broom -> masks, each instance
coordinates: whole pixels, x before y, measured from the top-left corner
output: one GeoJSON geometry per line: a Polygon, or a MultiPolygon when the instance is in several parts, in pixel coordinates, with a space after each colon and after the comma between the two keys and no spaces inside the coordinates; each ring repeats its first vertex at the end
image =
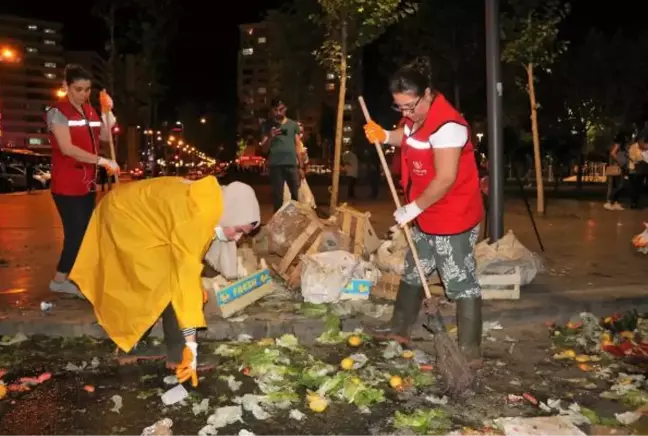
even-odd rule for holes
{"type": "MultiPolygon", "coordinates": [[[[105,89],[100,92],[100,100],[101,110],[105,117],[106,126],[108,127],[108,115],[110,108],[107,101],[109,97],[105,89]]],[[[112,129],[108,128],[109,132],[108,138],[110,155],[112,160],[116,162],[116,156],[115,152],[114,141],[112,133],[112,129]]],[[[115,179],[115,184],[119,184],[119,174],[117,173],[113,175],[115,179]]],[[[110,180],[110,175],[109,173],[108,180],[110,180]]]]}
{"type": "MultiPolygon", "coordinates": [[[[424,271],[421,264],[416,247],[413,241],[409,224],[402,227],[425,292],[425,306],[428,317],[428,324],[423,326],[433,334],[436,354],[436,362],[435,367],[438,371],[443,381],[445,390],[451,397],[458,398],[465,396],[470,390],[475,378],[466,358],[460,350],[456,342],[449,336],[438,307],[438,300],[433,300],[424,271]]],[[[398,209],[402,206],[380,143],[374,142],[375,146],[389,186],[395,204],[398,209]]],[[[371,119],[362,95],[358,99],[365,118],[368,123],[371,119]]]]}

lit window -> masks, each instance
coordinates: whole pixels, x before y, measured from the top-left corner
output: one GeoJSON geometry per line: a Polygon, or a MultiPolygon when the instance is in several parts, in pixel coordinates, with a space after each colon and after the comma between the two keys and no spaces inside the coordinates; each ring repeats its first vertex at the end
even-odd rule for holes
{"type": "Polygon", "coordinates": [[[332,73],[327,73],[326,78],[329,80],[333,80],[335,79],[335,75],[332,73]]]}
{"type": "Polygon", "coordinates": [[[353,110],[352,109],[352,105],[348,103],[344,105],[344,110],[347,111],[353,110]]]}
{"type": "Polygon", "coordinates": [[[47,40],[44,40],[45,45],[54,45],[56,44],[55,41],[46,39],[47,40]]]}
{"type": "Polygon", "coordinates": [[[345,144],[349,144],[351,142],[351,138],[347,137],[344,137],[343,139],[343,143],[345,144]]]}
{"type": "Polygon", "coordinates": [[[57,32],[53,29],[47,28],[43,31],[46,33],[50,34],[54,34],[57,32]]]}
{"type": "Polygon", "coordinates": [[[38,26],[34,25],[28,25],[28,29],[31,30],[37,30],[38,28],[38,26]]]}
{"type": "Polygon", "coordinates": [[[45,67],[50,68],[56,68],[56,63],[50,62],[46,62],[44,65],[45,67]]]}
{"type": "Polygon", "coordinates": [[[259,37],[258,39],[258,43],[261,44],[265,44],[267,40],[266,41],[266,37],[259,37]]]}
{"type": "Polygon", "coordinates": [[[344,125],[343,131],[346,133],[348,133],[352,131],[352,127],[348,125],[346,125],[345,127],[344,125]]]}
{"type": "Polygon", "coordinates": [[[31,47],[27,47],[27,52],[30,53],[36,53],[39,51],[35,48],[31,47]]]}
{"type": "Polygon", "coordinates": [[[252,55],[254,51],[253,48],[246,48],[242,50],[242,54],[245,56],[247,56],[252,55]]]}
{"type": "Polygon", "coordinates": [[[327,83],[326,86],[326,90],[331,91],[335,90],[335,84],[333,83],[327,83]]]}
{"type": "Polygon", "coordinates": [[[266,94],[266,89],[265,87],[261,87],[257,89],[258,93],[259,94],[263,95],[266,94]]]}
{"type": "Polygon", "coordinates": [[[55,79],[56,77],[56,75],[52,73],[46,73],[44,74],[46,78],[51,79],[55,79]]]}

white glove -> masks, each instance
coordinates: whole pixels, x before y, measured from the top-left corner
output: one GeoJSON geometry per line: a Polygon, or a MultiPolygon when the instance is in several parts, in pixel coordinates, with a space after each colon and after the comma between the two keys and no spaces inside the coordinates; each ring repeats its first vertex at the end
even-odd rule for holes
{"type": "Polygon", "coordinates": [[[393,214],[396,221],[401,227],[413,220],[419,215],[423,212],[414,201],[408,204],[397,209],[393,214]]]}
{"type": "Polygon", "coordinates": [[[100,156],[96,164],[103,167],[107,170],[110,175],[114,174],[119,173],[120,169],[119,165],[114,161],[100,156]]]}
{"type": "Polygon", "coordinates": [[[111,111],[106,114],[107,113],[102,113],[101,118],[104,125],[108,126],[109,129],[111,129],[116,125],[117,121],[116,117],[115,116],[112,111],[111,111]]]}

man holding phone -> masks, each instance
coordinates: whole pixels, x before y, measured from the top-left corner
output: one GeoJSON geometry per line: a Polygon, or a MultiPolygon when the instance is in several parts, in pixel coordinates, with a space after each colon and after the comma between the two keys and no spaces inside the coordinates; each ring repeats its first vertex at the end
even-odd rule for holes
{"type": "Polygon", "coordinates": [[[268,154],[268,163],[274,212],[278,211],[283,203],[283,196],[284,182],[288,185],[292,199],[297,201],[300,182],[305,178],[303,158],[299,150],[301,149],[300,128],[297,122],[286,117],[287,108],[283,100],[276,98],[271,101],[271,117],[263,127],[263,139],[261,143],[264,153],[268,154]]]}

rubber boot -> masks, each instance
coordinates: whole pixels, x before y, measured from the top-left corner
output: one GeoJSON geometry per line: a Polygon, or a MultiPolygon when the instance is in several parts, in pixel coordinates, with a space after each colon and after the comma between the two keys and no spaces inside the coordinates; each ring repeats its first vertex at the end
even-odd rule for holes
{"type": "Polygon", "coordinates": [[[476,367],[481,365],[482,316],[482,298],[462,298],[456,300],[458,339],[459,347],[471,366],[476,367]]]}
{"type": "Polygon", "coordinates": [[[173,368],[182,362],[182,357],[185,344],[185,339],[181,330],[174,310],[170,303],[163,312],[162,316],[164,339],[167,352],[167,367],[173,368]]]}
{"type": "Polygon", "coordinates": [[[116,354],[118,362],[121,365],[135,364],[142,361],[160,360],[165,358],[165,353],[160,347],[148,342],[147,340],[151,333],[153,328],[152,325],[145,333],[137,344],[127,353],[123,353],[117,348],[116,354]]]}
{"type": "Polygon", "coordinates": [[[423,300],[423,287],[416,285],[412,285],[405,282],[401,281],[399,285],[391,321],[387,324],[370,329],[370,334],[379,339],[390,339],[395,340],[400,343],[405,343],[409,342],[413,328],[418,318],[421,308],[423,300]]]}

